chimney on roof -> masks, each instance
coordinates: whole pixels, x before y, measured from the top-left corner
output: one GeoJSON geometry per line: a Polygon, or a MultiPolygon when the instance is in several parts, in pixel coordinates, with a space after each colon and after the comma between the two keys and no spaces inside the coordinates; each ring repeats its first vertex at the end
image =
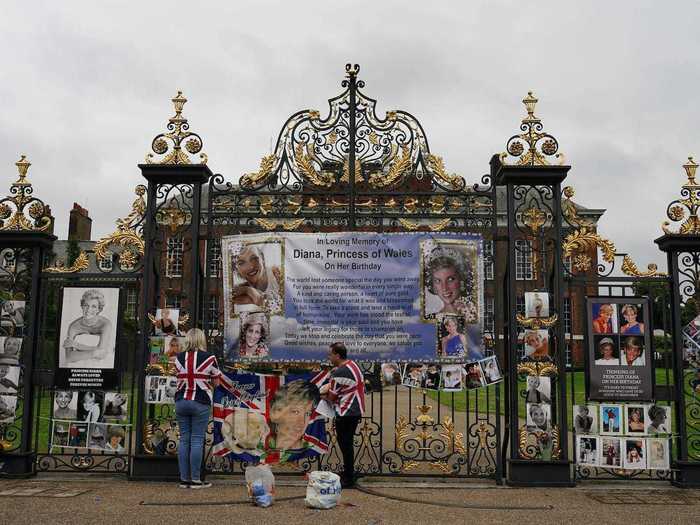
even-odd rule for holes
{"type": "Polygon", "coordinates": [[[74,202],[72,211],[70,211],[69,224],[68,240],[83,241],[87,241],[91,240],[91,230],[92,220],[89,216],[88,210],[74,202]]]}

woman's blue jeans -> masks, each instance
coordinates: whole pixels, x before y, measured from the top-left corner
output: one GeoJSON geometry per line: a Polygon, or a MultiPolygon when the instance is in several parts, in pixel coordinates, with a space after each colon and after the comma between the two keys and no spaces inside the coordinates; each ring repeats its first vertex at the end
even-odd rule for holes
{"type": "Polygon", "coordinates": [[[204,440],[209,420],[210,406],[191,400],[178,400],[175,404],[175,411],[179,427],[180,437],[178,455],[180,477],[182,481],[200,481],[200,475],[204,444],[204,440]]]}

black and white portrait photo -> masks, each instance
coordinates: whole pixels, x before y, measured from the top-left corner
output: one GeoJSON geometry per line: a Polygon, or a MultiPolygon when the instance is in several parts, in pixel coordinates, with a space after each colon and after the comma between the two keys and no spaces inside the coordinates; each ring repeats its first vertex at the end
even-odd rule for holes
{"type": "Polygon", "coordinates": [[[671,427],[671,406],[666,406],[655,404],[645,406],[646,412],[646,422],[645,433],[650,435],[669,434],[671,427]]]}
{"type": "Polygon", "coordinates": [[[104,403],[103,418],[104,420],[125,421],[128,419],[128,399],[127,394],[116,392],[105,392],[104,403]]]}
{"type": "Polygon", "coordinates": [[[106,445],[107,433],[107,425],[103,423],[90,423],[88,426],[87,448],[91,449],[104,450],[106,445]]]}
{"type": "Polygon", "coordinates": [[[649,438],[646,440],[647,462],[647,469],[653,469],[668,470],[670,467],[670,463],[669,440],[660,438],[649,438]]]}
{"type": "Polygon", "coordinates": [[[14,422],[18,399],[16,395],[0,395],[0,423],[10,423],[14,422]]]}
{"type": "Polygon", "coordinates": [[[576,459],[577,463],[582,465],[597,466],[600,464],[600,442],[598,436],[577,436],[576,445],[577,454],[576,459]]]}
{"type": "Polygon", "coordinates": [[[102,415],[103,409],[104,393],[102,392],[91,390],[78,392],[77,415],[77,420],[93,423],[103,421],[102,415]]]}
{"type": "Polygon", "coordinates": [[[466,374],[463,365],[442,365],[441,374],[441,389],[445,391],[458,391],[462,390],[464,386],[463,381],[466,374]]]}
{"type": "Polygon", "coordinates": [[[19,365],[22,343],[23,339],[19,337],[0,337],[0,365],[19,365]]]}
{"type": "Polygon", "coordinates": [[[85,288],[65,287],[63,291],[59,344],[59,368],[113,369],[115,364],[117,319],[118,320],[119,288],[85,288]]]}
{"type": "Polygon", "coordinates": [[[525,316],[530,318],[537,317],[549,317],[549,296],[547,292],[525,292],[525,316]]]}
{"type": "Polygon", "coordinates": [[[490,356],[484,359],[479,362],[482,369],[486,384],[492,384],[501,381],[503,377],[499,367],[498,361],[496,355],[490,356]]]}
{"type": "Polygon", "coordinates": [[[2,300],[0,303],[0,327],[4,335],[19,337],[24,336],[25,316],[25,301],[13,300],[2,300]]]}
{"type": "Polygon", "coordinates": [[[16,366],[0,365],[0,394],[16,394],[19,388],[20,374],[20,367],[16,366]]]}
{"type": "Polygon", "coordinates": [[[57,390],[54,394],[53,415],[53,419],[68,420],[73,420],[77,419],[77,413],[78,393],[74,391],[57,390]]]}
{"type": "Polygon", "coordinates": [[[573,410],[573,416],[574,428],[577,434],[598,434],[598,407],[594,405],[574,405],[573,410]]]}
{"type": "Polygon", "coordinates": [[[146,394],[146,403],[151,404],[174,404],[174,397],[177,390],[177,378],[173,376],[146,376],[145,380],[146,394]]]}
{"type": "Polygon", "coordinates": [[[526,411],[527,415],[526,422],[527,426],[530,431],[548,431],[552,428],[550,427],[551,417],[551,405],[546,403],[526,403],[526,411]]]}
{"type": "Polygon", "coordinates": [[[546,376],[528,376],[526,380],[527,388],[525,396],[526,403],[551,403],[551,378],[546,376]]]}

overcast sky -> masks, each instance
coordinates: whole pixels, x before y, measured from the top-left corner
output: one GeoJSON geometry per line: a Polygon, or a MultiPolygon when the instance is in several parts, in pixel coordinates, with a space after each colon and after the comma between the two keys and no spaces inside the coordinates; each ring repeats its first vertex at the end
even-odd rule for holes
{"type": "Polygon", "coordinates": [[[558,139],[572,169],[566,183],[575,186],[577,203],[607,210],[600,229],[623,252],[629,252],[640,266],[665,261],[654,245],[668,202],[676,197],[684,179],[682,166],[689,154],[700,156],[700,3],[696,1],[505,2],[493,1],[414,2],[398,1],[179,2],[63,2],[3,2],[0,18],[0,164],[7,185],[15,179],[15,162],[23,152],[33,164],[30,175],[37,194],[53,207],[58,237],[66,237],[68,213],[74,201],[88,208],[93,219],[93,239],[113,231],[115,219],[128,213],[135,185],[142,181],[137,164],[143,161],[153,136],[162,131],[173,110],[170,100],[180,88],[189,100],[184,112],[194,130],[202,135],[210,167],[234,182],[243,173],[255,170],[287,117],[299,109],[313,108],[325,113],[327,99],[339,93],[346,61],[361,63],[366,94],[378,99],[378,113],[399,108],[413,113],[424,125],[432,151],[444,157],[448,169],[475,183],[487,170],[491,154],[504,150],[506,139],[516,131],[523,114],[522,97],[531,89],[540,99],[537,114],[558,139]]]}

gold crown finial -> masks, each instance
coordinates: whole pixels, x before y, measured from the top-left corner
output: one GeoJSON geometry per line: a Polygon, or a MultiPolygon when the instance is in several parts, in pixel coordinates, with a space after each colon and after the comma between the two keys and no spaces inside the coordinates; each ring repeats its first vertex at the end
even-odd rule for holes
{"type": "Polygon", "coordinates": [[[173,103],[175,111],[175,115],[170,120],[170,122],[185,122],[188,120],[182,117],[182,112],[187,99],[183,96],[182,91],[178,90],[177,95],[173,98],[171,100],[173,103]]]}
{"type": "Polygon", "coordinates": [[[538,99],[534,96],[532,91],[528,91],[528,95],[522,101],[526,108],[528,114],[524,121],[524,122],[539,121],[539,119],[534,115],[535,107],[538,101],[538,99]]]}
{"type": "Polygon", "coordinates": [[[21,155],[21,158],[15,164],[17,167],[19,175],[19,179],[14,183],[20,185],[26,185],[30,184],[26,179],[29,167],[31,166],[31,163],[26,159],[26,155],[21,155]]]}
{"type": "Polygon", "coordinates": [[[203,147],[203,140],[198,134],[189,130],[188,120],[182,114],[183,108],[188,99],[182,95],[182,91],[178,90],[176,96],[171,99],[176,114],[168,120],[167,131],[156,136],[152,141],[151,148],[154,153],[161,156],[159,160],[151,153],[146,154],[146,164],[192,164],[194,159],[191,157],[199,153],[200,164],[206,164],[208,159],[206,153],[200,153],[203,147]]]}
{"type": "Polygon", "coordinates": [[[695,178],[698,165],[694,160],[692,156],[688,156],[688,162],[682,166],[685,169],[688,180],[688,185],[696,185],[695,178]]]}

